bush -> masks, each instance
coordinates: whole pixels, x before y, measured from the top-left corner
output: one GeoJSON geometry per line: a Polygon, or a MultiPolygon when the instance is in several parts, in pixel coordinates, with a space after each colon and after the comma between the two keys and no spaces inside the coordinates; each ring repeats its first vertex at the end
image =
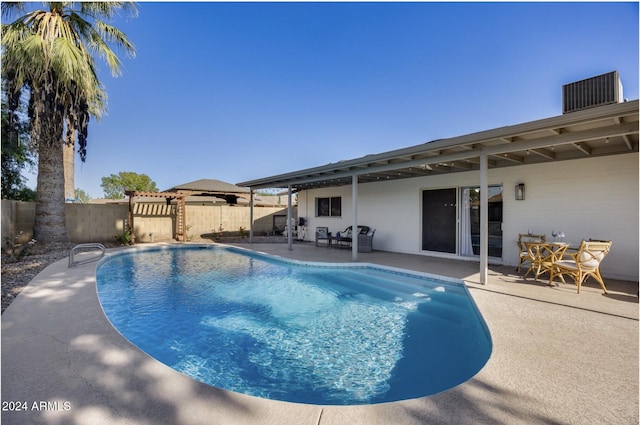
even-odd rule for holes
{"type": "Polygon", "coordinates": [[[114,236],[117,242],[122,246],[131,245],[132,243],[132,233],[130,229],[127,229],[121,233],[114,236]]]}

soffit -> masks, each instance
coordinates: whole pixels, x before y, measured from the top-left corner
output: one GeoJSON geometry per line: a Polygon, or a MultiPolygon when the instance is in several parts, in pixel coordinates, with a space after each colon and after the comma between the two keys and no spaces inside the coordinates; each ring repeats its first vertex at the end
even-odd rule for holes
{"type": "Polygon", "coordinates": [[[480,154],[487,154],[489,169],[602,156],[638,152],[638,100],[565,114],[542,120],[446,139],[435,140],[424,144],[382,153],[369,155],[359,158],[241,183],[237,186],[257,188],[275,187],[284,188],[290,185],[296,190],[352,184],[352,175],[358,175],[358,183],[363,183],[479,170],[480,154]]]}

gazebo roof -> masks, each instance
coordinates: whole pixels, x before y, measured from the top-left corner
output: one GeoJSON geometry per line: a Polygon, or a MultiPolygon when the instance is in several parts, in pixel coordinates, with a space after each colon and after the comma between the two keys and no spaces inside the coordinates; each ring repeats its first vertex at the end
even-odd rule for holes
{"type": "Polygon", "coordinates": [[[245,187],[241,187],[233,184],[218,180],[212,179],[202,179],[182,184],[168,189],[167,192],[189,193],[190,194],[200,193],[241,194],[248,194],[250,190],[245,187]]]}

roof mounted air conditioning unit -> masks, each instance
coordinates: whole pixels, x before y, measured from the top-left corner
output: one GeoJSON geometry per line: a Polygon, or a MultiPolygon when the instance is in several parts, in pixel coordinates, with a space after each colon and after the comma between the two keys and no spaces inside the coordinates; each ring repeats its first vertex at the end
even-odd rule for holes
{"type": "Polygon", "coordinates": [[[615,103],[621,103],[623,98],[623,90],[618,71],[614,71],[609,73],[568,84],[563,85],[563,114],[615,103]]]}

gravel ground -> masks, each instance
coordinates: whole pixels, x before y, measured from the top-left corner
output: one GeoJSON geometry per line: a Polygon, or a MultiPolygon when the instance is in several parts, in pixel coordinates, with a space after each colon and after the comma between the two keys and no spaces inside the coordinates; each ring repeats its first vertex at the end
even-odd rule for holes
{"type": "Polygon", "coordinates": [[[15,254],[3,251],[2,256],[1,278],[2,314],[22,290],[36,275],[50,264],[68,256],[70,249],[76,244],[72,243],[54,243],[45,245],[37,244],[25,246],[21,254],[15,254]]]}
{"type": "MultiPolygon", "coordinates": [[[[37,244],[27,245],[21,255],[3,251],[1,261],[1,294],[2,314],[27,284],[41,271],[52,263],[67,257],[71,249],[77,243],[54,243],[45,245],[37,244]]],[[[257,243],[286,243],[288,238],[281,236],[256,236],[253,240],[257,243]]],[[[248,238],[231,237],[218,240],[222,243],[249,243],[248,238]]],[[[118,246],[114,243],[103,243],[107,248],[118,246]]]]}

